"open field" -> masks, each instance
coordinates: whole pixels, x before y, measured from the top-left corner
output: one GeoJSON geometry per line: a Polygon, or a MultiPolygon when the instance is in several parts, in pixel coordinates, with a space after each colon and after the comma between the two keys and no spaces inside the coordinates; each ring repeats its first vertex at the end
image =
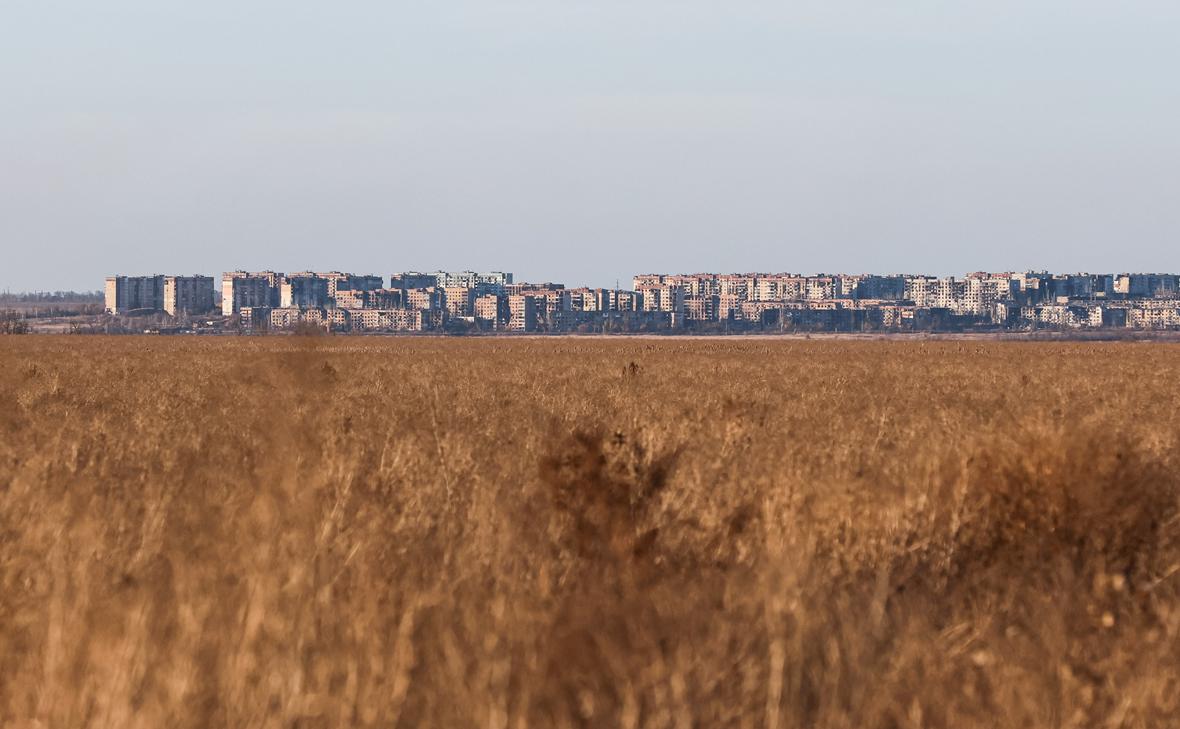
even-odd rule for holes
{"type": "Polygon", "coordinates": [[[0,343],[0,727],[546,727],[1160,727],[1180,725],[1180,348],[1173,344],[911,341],[249,338],[9,337],[0,343]]]}

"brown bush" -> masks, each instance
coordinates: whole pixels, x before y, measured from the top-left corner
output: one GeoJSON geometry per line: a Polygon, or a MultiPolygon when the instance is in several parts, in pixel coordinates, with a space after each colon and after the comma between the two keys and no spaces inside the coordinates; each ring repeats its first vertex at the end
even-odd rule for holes
{"type": "Polygon", "coordinates": [[[315,726],[1153,727],[1177,724],[1180,664],[1177,348],[1169,345],[768,341],[264,338],[211,340],[20,337],[0,352],[0,635],[0,717],[4,726],[315,726]]]}

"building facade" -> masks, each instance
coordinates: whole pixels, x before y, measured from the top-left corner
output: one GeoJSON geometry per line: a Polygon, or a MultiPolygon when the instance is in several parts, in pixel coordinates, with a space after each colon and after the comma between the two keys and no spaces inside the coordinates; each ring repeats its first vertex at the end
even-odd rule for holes
{"type": "Polygon", "coordinates": [[[105,281],[105,309],[109,314],[123,314],[133,311],[163,311],[165,302],[165,275],[153,275],[151,276],[117,276],[107,277],[105,281]]]}
{"type": "Polygon", "coordinates": [[[205,314],[214,310],[214,279],[209,276],[196,275],[192,276],[168,276],[164,279],[163,302],[163,310],[171,316],[205,314]]]}

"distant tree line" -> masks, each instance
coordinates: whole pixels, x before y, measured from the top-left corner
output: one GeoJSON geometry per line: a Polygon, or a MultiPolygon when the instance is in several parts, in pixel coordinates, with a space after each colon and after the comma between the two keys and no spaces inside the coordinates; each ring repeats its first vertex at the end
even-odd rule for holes
{"type": "Polygon", "coordinates": [[[100,304],[104,302],[104,294],[100,291],[87,291],[83,292],[71,291],[60,291],[10,292],[0,292],[0,304],[44,304],[67,303],[96,303],[100,304]]]}

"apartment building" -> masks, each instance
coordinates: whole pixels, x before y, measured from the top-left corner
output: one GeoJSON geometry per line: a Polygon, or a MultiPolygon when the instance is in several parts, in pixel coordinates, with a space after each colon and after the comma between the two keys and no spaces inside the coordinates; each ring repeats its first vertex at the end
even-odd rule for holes
{"type": "Polygon", "coordinates": [[[961,311],[979,316],[989,313],[997,302],[1013,300],[1019,289],[1018,284],[1010,275],[1002,274],[973,273],[966,278],[966,285],[962,300],[961,311]]]}
{"type": "Polygon", "coordinates": [[[272,309],[268,307],[242,307],[238,314],[238,322],[245,329],[268,329],[270,324],[270,316],[272,309]]]}
{"type": "Polygon", "coordinates": [[[227,317],[238,313],[244,308],[278,308],[281,303],[280,289],[284,274],[271,271],[266,271],[253,273],[242,271],[224,272],[222,279],[222,314],[227,317]]]}
{"type": "Polygon", "coordinates": [[[579,313],[589,313],[600,312],[608,310],[608,303],[607,290],[584,287],[575,289],[568,289],[569,305],[569,311],[579,313]]]}
{"type": "Polygon", "coordinates": [[[490,294],[478,297],[474,302],[473,307],[474,315],[477,321],[489,323],[493,326],[497,327],[508,320],[508,303],[506,297],[490,294]]]}
{"type": "Polygon", "coordinates": [[[505,287],[513,283],[513,274],[505,272],[445,271],[436,271],[430,274],[434,280],[430,285],[439,288],[466,288],[476,290],[480,295],[490,293],[504,293],[505,287]]]}
{"type": "Polygon", "coordinates": [[[841,291],[841,297],[865,300],[875,300],[886,301],[901,300],[905,298],[905,276],[899,276],[860,275],[849,277],[840,277],[841,291]]]}
{"type": "MultiPolygon", "coordinates": [[[[721,318],[719,313],[720,307],[720,297],[716,295],[709,295],[686,298],[684,302],[684,316],[687,321],[715,321],[721,318]]],[[[732,313],[732,298],[727,296],[727,302],[731,308],[732,313]]]]}
{"type": "Polygon", "coordinates": [[[393,309],[404,308],[407,304],[406,290],[379,288],[370,290],[342,289],[337,290],[335,297],[335,307],[341,309],[393,309]]]}
{"type": "Polygon", "coordinates": [[[285,276],[280,286],[280,307],[285,308],[297,308],[306,309],[327,307],[330,303],[329,292],[329,280],[311,272],[301,272],[285,276]]]}
{"type": "Polygon", "coordinates": [[[1173,300],[1155,300],[1137,301],[1126,309],[1128,326],[1146,329],[1167,329],[1180,328],[1180,301],[1173,300]]]}
{"type": "Polygon", "coordinates": [[[163,300],[163,310],[171,316],[189,314],[205,314],[214,310],[214,279],[209,276],[196,275],[192,276],[168,276],[164,277],[163,300]]]}
{"type": "Polygon", "coordinates": [[[396,309],[372,309],[347,311],[351,328],[357,331],[398,331],[419,332],[429,328],[431,320],[428,312],[412,309],[398,308],[396,309]]]}
{"type": "Polygon", "coordinates": [[[1113,287],[1115,293],[1128,297],[1146,298],[1150,297],[1161,298],[1177,297],[1178,289],[1177,275],[1167,274],[1153,274],[1121,274],[1115,277],[1113,287]]]}
{"type": "Polygon", "coordinates": [[[772,302],[803,299],[806,291],[806,277],[792,274],[773,274],[775,275],[759,276],[756,280],[756,284],[752,296],[753,301],[772,302]]]}
{"type": "Polygon", "coordinates": [[[811,301],[823,300],[836,298],[838,283],[838,279],[830,276],[807,277],[804,298],[811,301]]]}
{"type": "Polygon", "coordinates": [[[327,295],[330,300],[335,300],[338,291],[366,291],[384,288],[384,282],[382,277],[377,275],[359,275],[351,273],[333,271],[314,274],[327,282],[327,295]]]}
{"type": "Polygon", "coordinates": [[[642,295],[642,310],[646,312],[662,312],[682,315],[684,311],[685,293],[682,286],[659,284],[646,286],[639,291],[642,295]]]}
{"type": "Polygon", "coordinates": [[[104,293],[105,299],[105,310],[112,314],[124,314],[134,311],[163,311],[165,302],[164,297],[165,275],[152,275],[150,276],[112,276],[105,279],[104,293]]]}
{"type": "Polygon", "coordinates": [[[444,307],[448,317],[459,318],[466,318],[474,316],[474,309],[475,291],[474,287],[456,286],[448,286],[443,288],[443,295],[444,307]]]}
{"type": "Polygon", "coordinates": [[[520,294],[507,295],[507,302],[509,314],[508,329],[512,331],[525,332],[535,331],[537,327],[537,317],[535,300],[533,296],[520,294]]]}
{"type": "Polygon", "coordinates": [[[405,290],[405,304],[407,308],[423,310],[434,312],[440,312],[445,308],[444,290],[434,287],[409,289],[405,290]]]}
{"type": "Polygon", "coordinates": [[[435,287],[437,284],[437,277],[433,274],[417,272],[403,272],[391,274],[390,288],[406,290],[408,289],[427,288],[435,287]]]}
{"type": "Polygon", "coordinates": [[[608,307],[610,311],[621,312],[637,312],[643,310],[643,296],[641,291],[610,290],[608,293],[608,307]]]}

